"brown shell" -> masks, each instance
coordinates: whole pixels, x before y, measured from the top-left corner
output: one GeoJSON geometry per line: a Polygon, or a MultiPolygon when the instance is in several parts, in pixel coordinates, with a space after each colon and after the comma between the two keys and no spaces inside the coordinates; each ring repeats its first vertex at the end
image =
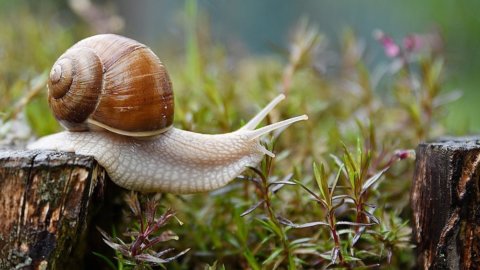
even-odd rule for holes
{"type": "Polygon", "coordinates": [[[160,133],[172,125],[174,107],[172,86],[166,68],[152,51],[144,45],[131,39],[111,34],[106,34],[89,37],[74,45],[61,56],[54,65],[50,74],[48,83],[49,93],[49,103],[57,119],[68,129],[74,131],[87,129],[91,124],[119,133],[132,136],[146,136],[160,133]]]}

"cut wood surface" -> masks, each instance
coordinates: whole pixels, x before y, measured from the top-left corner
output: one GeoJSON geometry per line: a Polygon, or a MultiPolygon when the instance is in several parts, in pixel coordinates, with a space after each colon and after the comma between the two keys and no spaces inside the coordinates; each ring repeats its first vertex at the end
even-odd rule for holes
{"type": "Polygon", "coordinates": [[[92,157],[48,151],[0,150],[0,269],[65,269],[65,261],[71,261],[77,242],[81,241],[93,212],[93,206],[102,199],[106,173],[92,157]]]}
{"type": "Polygon", "coordinates": [[[479,185],[480,173],[480,137],[466,137],[464,138],[448,138],[419,145],[417,149],[417,158],[413,185],[411,193],[411,201],[413,212],[414,237],[416,242],[418,254],[418,261],[420,269],[480,269],[480,189],[479,185]]]}

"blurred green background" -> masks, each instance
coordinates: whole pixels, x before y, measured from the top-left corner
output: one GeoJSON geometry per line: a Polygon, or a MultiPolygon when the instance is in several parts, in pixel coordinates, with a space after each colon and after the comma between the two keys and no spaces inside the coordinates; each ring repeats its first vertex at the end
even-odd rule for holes
{"type": "MultiPolygon", "coordinates": [[[[300,18],[305,17],[327,37],[329,46],[333,54],[340,45],[341,32],[350,27],[365,45],[367,65],[373,69],[389,60],[384,55],[381,47],[372,36],[374,29],[380,29],[389,34],[399,43],[404,36],[413,33],[425,33],[433,30],[438,31],[444,39],[447,73],[444,86],[448,90],[460,89],[464,92],[462,98],[449,105],[447,124],[450,133],[476,132],[480,131],[479,109],[476,103],[480,96],[476,89],[480,79],[476,73],[480,66],[479,48],[480,44],[480,18],[477,13],[480,7],[480,1],[431,0],[427,1],[326,1],[304,0],[297,1],[275,0],[219,1],[199,0],[197,6],[202,29],[197,29],[199,35],[224,45],[226,52],[234,56],[251,55],[267,55],[280,56],[283,49],[287,46],[289,35],[300,18]]],[[[167,64],[183,60],[180,56],[185,53],[185,21],[188,21],[184,1],[158,1],[152,0],[130,1],[94,1],[92,6],[89,0],[71,1],[14,1],[0,0],[0,62],[9,64],[0,66],[1,111],[5,111],[6,102],[16,99],[14,89],[21,88],[18,84],[18,79],[29,80],[36,74],[48,70],[57,57],[69,46],[79,39],[100,32],[117,32],[149,44],[167,64]]],[[[332,70],[336,67],[326,66],[332,70]]]]}

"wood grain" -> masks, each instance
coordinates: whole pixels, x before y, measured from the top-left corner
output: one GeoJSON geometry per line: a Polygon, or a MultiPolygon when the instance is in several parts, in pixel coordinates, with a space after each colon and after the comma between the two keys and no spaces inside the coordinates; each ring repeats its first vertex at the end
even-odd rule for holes
{"type": "Polygon", "coordinates": [[[480,265],[480,171],[480,137],[465,137],[463,138],[447,138],[433,142],[420,144],[417,149],[417,158],[413,185],[411,193],[411,202],[413,213],[414,238],[417,246],[419,268],[424,269],[478,269],[480,265]]]}
{"type": "Polygon", "coordinates": [[[76,154],[46,151],[0,150],[0,269],[63,269],[67,261],[72,262],[72,255],[77,244],[84,236],[95,205],[102,200],[106,174],[92,157],[74,155],[76,154]]]}

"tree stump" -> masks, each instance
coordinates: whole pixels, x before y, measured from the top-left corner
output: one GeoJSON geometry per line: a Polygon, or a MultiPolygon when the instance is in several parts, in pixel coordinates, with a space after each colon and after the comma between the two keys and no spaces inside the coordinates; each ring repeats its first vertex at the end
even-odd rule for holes
{"type": "Polygon", "coordinates": [[[411,202],[413,213],[413,224],[414,238],[416,242],[418,255],[418,264],[421,269],[480,269],[480,263],[480,137],[470,138],[447,138],[433,142],[420,144],[417,149],[415,175],[411,195],[411,202]]]}
{"type": "MultiPolygon", "coordinates": [[[[0,150],[0,269],[65,269],[68,261],[70,266],[76,250],[76,245],[84,236],[87,228],[87,224],[92,215],[94,208],[103,197],[103,192],[106,176],[105,172],[92,157],[76,155],[72,153],[64,153],[47,151],[0,150]]],[[[80,267],[84,264],[79,264],[74,269],[80,267]]]]}

